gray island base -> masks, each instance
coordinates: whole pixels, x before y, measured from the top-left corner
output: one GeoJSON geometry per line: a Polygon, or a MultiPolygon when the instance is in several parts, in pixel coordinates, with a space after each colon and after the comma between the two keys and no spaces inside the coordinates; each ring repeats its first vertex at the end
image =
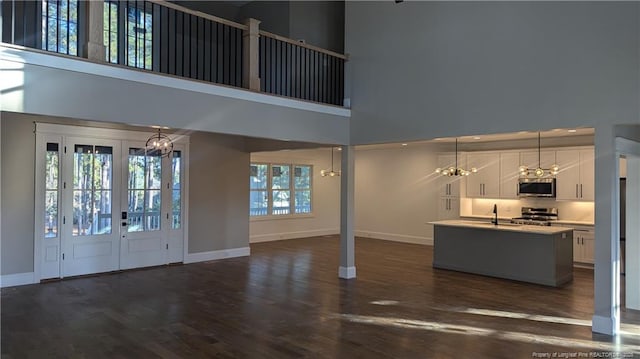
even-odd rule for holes
{"type": "Polygon", "coordinates": [[[494,225],[489,223],[455,220],[432,222],[434,229],[433,267],[496,277],[558,287],[570,282],[573,278],[573,232],[571,228],[505,224],[494,225]]]}

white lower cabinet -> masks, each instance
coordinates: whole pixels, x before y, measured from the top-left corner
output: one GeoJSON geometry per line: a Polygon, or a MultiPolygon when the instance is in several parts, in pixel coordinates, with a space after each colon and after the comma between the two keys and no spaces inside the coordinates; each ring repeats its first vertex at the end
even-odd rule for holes
{"type": "Polygon", "coordinates": [[[593,230],[589,229],[574,229],[573,234],[574,262],[594,264],[594,245],[595,235],[593,230]]]}

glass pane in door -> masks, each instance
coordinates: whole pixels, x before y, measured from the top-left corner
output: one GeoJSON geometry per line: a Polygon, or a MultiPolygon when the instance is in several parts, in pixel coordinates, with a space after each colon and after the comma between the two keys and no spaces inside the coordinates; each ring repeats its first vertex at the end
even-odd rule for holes
{"type": "Polygon", "coordinates": [[[161,229],[160,222],[161,198],[161,170],[162,158],[160,153],[156,151],[146,151],[140,148],[129,148],[128,165],[128,232],[156,231],[161,229]]]}
{"type": "Polygon", "coordinates": [[[75,145],[74,150],[73,167],[73,228],[72,232],[74,236],[106,234],[111,234],[112,230],[111,218],[112,214],[112,176],[113,156],[111,147],[88,145],[75,145]]]}
{"type": "Polygon", "coordinates": [[[47,143],[47,148],[45,160],[45,206],[44,221],[45,225],[44,232],[46,238],[53,238],[58,236],[58,221],[59,187],[59,145],[56,143],[47,143]]]}
{"type": "Polygon", "coordinates": [[[173,184],[172,193],[172,229],[181,229],[181,163],[182,165],[181,151],[174,151],[172,155],[172,186],[173,184]]]}

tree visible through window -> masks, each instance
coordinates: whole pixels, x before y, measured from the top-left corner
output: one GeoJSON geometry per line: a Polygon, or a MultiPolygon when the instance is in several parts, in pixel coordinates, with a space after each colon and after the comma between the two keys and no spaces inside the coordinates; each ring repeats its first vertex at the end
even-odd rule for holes
{"type": "Polygon", "coordinates": [[[252,163],[250,169],[250,216],[303,214],[312,212],[312,165],[266,164],[252,163]]]}
{"type": "Polygon", "coordinates": [[[73,55],[78,55],[78,0],[42,0],[42,49],[49,51],[73,55]]]}
{"type": "Polygon", "coordinates": [[[123,2],[110,0],[104,2],[103,13],[103,30],[104,44],[106,48],[106,61],[113,63],[119,63],[134,67],[151,70],[153,62],[153,15],[151,10],[152,6],[145,1],[131,1],[123,2]]]}

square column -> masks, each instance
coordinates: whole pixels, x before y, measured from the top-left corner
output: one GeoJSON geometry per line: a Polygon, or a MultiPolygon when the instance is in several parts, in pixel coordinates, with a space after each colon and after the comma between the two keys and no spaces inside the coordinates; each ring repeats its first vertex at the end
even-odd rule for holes
{"type": "Polygon", "coordinates": [[[354,189],[354,176],[355,150],[353,146],[342,146],[341,161],[341,182],[340,193],[341,197],[340,214],[340,257],[339,278],[348,279],[356,278],[355,253],[354,220],[355,219],[354,212],[355,193],[354,189]]]}
{"type": "Polygon", "coordinates": [[[106,49],[104,45],[103,33],[104,29],[103,17],[104,13],[104,1],[87,1],[86,4],[87,8],[86,37],[86,42],[84,45],[84,57],[95,62],[106,62],[106,49]]]}
{"type": "Polygon", "coordinates": [[[626,300],[626,308],[640,310],[640,221],[637,220],[640,218],[640,156],[627,156],[626,205],[626,263],[625,280],[626,286],[625,290],[626,300]]]}
{"type": "Polygon", "coordinates": [[[592,332],[615,336],[619,331],[620,325],[620,318],[619,297],[620,293],[619,272],[619,212],[619,158],[615,146],[615,134],[614,127],[609,124],[603,124],[596,127],[595,136],[595,254],[594,277],[594,314],[592,320],[592,332]]]}

